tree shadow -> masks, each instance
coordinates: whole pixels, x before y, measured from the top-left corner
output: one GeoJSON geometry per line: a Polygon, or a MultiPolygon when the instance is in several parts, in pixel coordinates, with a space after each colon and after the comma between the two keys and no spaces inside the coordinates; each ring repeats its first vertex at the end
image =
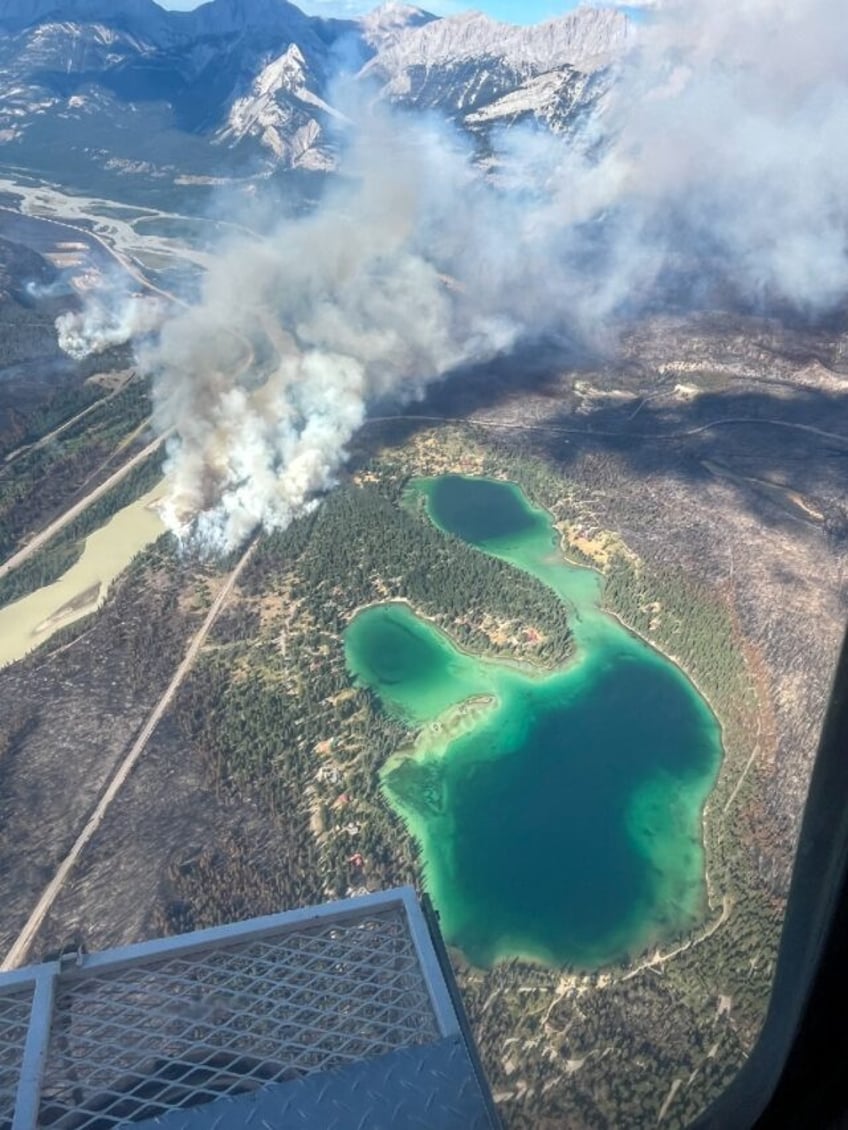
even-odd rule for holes
{"type": "Polygon", "coordinates": [[[490,436],[541,458],[567,477],[587,454],[606,458],[611,472],[634,479],[671,477],[694,485],[721,482],[734,491],[739,504],[768,526],[816,527],[837,540],[848,540],[848,510],[845,487],[848,470],[848,378],[829,372],[813,373],[801,384],[792,373],[815,362],[829,366],[841,360],[832,329],[785,327],[758,323],[756,367],[744,356],[752,344],[737,337],[750,327],[748,320],[711,316],[709,357],[688,383],[685,372],[660,372],[656,343],[642,355],[638,333],[615,356],[561,342],[538,343],[487,363],[458,370],[430,388],[419,402],[407,406],[377,405],[358,439],[351,465],[355,468],[385,446],[399,446],[443,420],[480,422],[490,436]],[[745,376],[732,374],[734,350],[740,353],[736,369],[752,368],[745,376]],[[775,357],[775,375],[768,374],[768,355],[775,357]],[[721,356],[710,371],[710,354],[721,356]]]}

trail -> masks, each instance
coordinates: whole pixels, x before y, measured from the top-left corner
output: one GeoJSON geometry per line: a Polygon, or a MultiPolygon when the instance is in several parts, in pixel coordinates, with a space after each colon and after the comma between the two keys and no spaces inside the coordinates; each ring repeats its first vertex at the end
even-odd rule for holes
{"type": "Polygon", "coordinates": [[[7,465],[26,453],[40,449],[96,409],[107,403],[124,390],[135,376],[135,372],[131,371],[127,377],[105,396],[99,398],[75,415],[66,420],[48,433],[32,443],[24,445],[7,454],[3,460],[7,465]]]}
{"type": "Polygon", "coordinates": [[[726,815],[731,807],[753,764],[760,751],[760,741],[762,726],[761,716],[758,709],[757,720],[757,730],[752,752],[745,765],[735,785],[722,810],[722,815],[726,815]]]}
{"type": "Polygon", "coordinates": [[[722,899],[722,910],[717,919],[696,936],[682,943],[673,949],[663,953],[658,948],[652,957],[644,961],[619,979],[622,983],[631,979],[646,969],[661,972],[664,964],[678,955],[691,949],[709,938],[727,921],[733,908],[733,897],[726,893],[722,899]]]}
{"type": "Polygon", "coordinates": [[[125,478],[137,466],[160,448],[170,433],[165,433],[154,440],[87,495],[72,506],[49,525],[33,537],[29,543],[0,565],[0,580],[6,576],[36,553],[58,533],[125,478]]]}
{"type": "Polygon", "coordinates": [[[116,446],[101,464],[90,473],[81,484],[79,489],[86,487],[90,481],[102,473],[116,459],[118,455],[132,445],[142,434],[152,426],[152,416],[144,420],[134,429],[120,440],[116,446]]]}
{"type": "Polygon", "coordinates": [[[109,808],[144,751],[151,737],[192,667],[213,625],[254,551],[256,544],[255,539],[243,554],[213,603],[203,623],[191,642],[182,661],[167,688],[152,711],[129,752],[117,768],[99,802],[71,848],[42,894],[23,929],[8,952],[0,970],[6,972],[22,964],[43,922],[63,888],[74,866],[101,824],[109,808]]]}
{"type": "Polygon", "coordinates": [[[722,811],[722,815],[726,815],[733,803],[760,751],[758,743],[756,744],[741,773],[722,811]]]}
{"type": "Polygon", "coordinates": [[[456,423],[487,428],[526,431],[541,431],[588,437],[612,437],[620,439],[636,439],[659,440],[689,437],[722,427],[738,425],[765,425],[801,431],[848,445],[848,436],[824,430],[811,425],[764,417],[732,417],[719,419],[692,428],[666,432],[643,432],[594,429],[590,427],[573,428],[551,423],[527,423],[487,420],[465,417],[407,414],[398,414],[391,416],[374,416],[366,420],[364,426],[372,423],[419,420],[446,423],[456,423]]]}

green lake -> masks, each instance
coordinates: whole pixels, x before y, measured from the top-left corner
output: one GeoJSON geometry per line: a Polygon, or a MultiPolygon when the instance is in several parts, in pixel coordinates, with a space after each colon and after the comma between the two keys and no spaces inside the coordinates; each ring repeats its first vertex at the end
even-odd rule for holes
{"type": "Polygon", "coordinates": [[[450,475],[414,483],[435,526],[532,574],[551,587],[568,607],[576,652],[568,666],[551,673],[463,653],[444,633],[400,602],[377,605],[360,612],[348,627],[345,643],[349,669],[358,683],[373,688],[385,709],[417,731],[415,745],[392,758],[382,773],[383,792],[421,845],[425,884],[439,912],[445,938],[479,966],[518,955],[547,964],[596,968],[691,928],[704,913],[705,897],[702,810],[721,764],[721,729],[709,706],[680,669],[601,610],[602,578],[592,570],[566,563],[549,514],[531,506],[516,484],[450,475]]]}

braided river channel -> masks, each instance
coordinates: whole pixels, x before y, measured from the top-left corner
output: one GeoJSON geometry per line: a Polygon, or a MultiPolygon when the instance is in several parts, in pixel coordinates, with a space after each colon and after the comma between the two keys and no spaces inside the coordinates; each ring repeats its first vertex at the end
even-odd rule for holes
{"type": "Polygon", "coordinates": [[[531,506],[517,485],[496,480],[449,475],[413,483],[436,527],[540,579],[566,604],[575,652],[565,667],[549,672],[464,652],[443,632],[399,601],[372,606],[359,613],[348,627],[345,643],[349,669],[357,682],[374,690],[384,709],[416,731],[414,742],[391,758],[382,771],[383,793],[420,845],[424,884],[439,912],[445,939],[479,967],[516,956],[550,965],[592,969],[623,959],[692,928],[705,912],[705,885],[702,814],[722,759],[721,729],[715,715],[682,670],[602,610],[602,576],[565,560],[549,513],[531,506]]]}

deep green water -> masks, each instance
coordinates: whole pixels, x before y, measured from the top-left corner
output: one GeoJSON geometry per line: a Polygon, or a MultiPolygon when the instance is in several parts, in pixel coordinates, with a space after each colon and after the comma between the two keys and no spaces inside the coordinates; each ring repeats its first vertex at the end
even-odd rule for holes
{"type": "Polygon", "coordinates": [[[596,968],[691,927],[703,913],[705,897],[701,813],[722,759],[720,727],[704,699],[676,666],[600,611],[601,579],[594,571],[565,563],[548,513],[531,507],[517,485],[489,480],[447,476],[415,483],[436,526],[542,579],[568,604],[577,652],[569,666],[549,676],[463,653],[440,631],[400,603],[377,605],[358,614],[345,635],[348,665],[356,680],[375,689],[385,709],[422,731],[413,754],[404,750],[384,768],[384,792],[421,844],[427,886],[440,913],[444,933],[474,964],[485,965],[517,954],[552,964],[596,968]]]}

